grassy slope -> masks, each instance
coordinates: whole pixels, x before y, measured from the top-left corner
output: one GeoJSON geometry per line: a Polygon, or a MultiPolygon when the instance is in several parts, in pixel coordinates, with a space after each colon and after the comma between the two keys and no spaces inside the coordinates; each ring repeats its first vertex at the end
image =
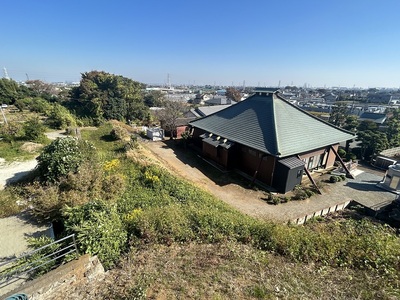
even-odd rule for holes
{"type": "Polygon", "coordinates": [[[229,242],[221,244],[173,244],[169,246],[152,244],[130,253],[127,258],[122,261],[119,267],[111,271],[103,282],[77,287],[64,299],[76,299],[79,294],[80,299],[142,299],[138,297],[145,292],[148,299],[398,299],[399,293],[390,288],[385,279],[370,272],[343,268],[322,267],[309,263],[296,263],[280,256],[267,253],[249,246],[229,242]]]}
{"type": "MultiPolygon", "coordinates": [[[[282,226],[270,232],[275,240],[278,255],[256,248],[263,242],[262,228],[257,229],[251,220],[209,196],[195,189],[188,189],[185,183],[165,177],[165,182],[171,185],[160,190],[142,186],[136,179],[139,171],[123,158],[123,144],[111,141],[109,133],[112,126],[108,125],[94,131],[82,131],[82,137],[93,141],[103,160],[109,160],[118,155],[123,161],[122,169],[134,185],[127,191],[125,204],[127,211],[138,205],[142,208],[143,212],[135,228],[148,233],[147,240],[141,236],[126,257],[121,259],[119,266],[109,271],[104,282],[94,282],[77,287],[60,297],[67,299],[143,299],[144,295],[152,299],[348,299],[400,299],[399,282],[393,282],[392,278],[398,278],[398,272],[385,276],[373,269],[359,269],[343,266],[333,268],[334,262],[321,262],[319,253],[330,253],[333,260],[337,258],[335,244],[324,240],[324,235],[318,232],[331,232],[338,237],[338,245],[349,246],[348,240],[339,238],[339,235],[347,236],[346,227],[335,226],[331,227],[317,223],[301,227],[282,226]],[[203,235],[197,244],[188,228],[194,228],[203,235]],[[243,229],[251,230],[254,243],[243,234],[243,229]],[[307,249],[308,257],[304,256],[303,251],[307,249]],[[233,238],[232,231],[239,239],[233,238]],[[188,190],[192,194],[188,198],[188,190]],[[262,234],[257,237],[254,233],[262,234]]],[[[352,253],[356,258],[360,250],[356,247],[365,240],[358,241],[354,238],[352,253]]],[[[371,239],[371,243],[384,241],[371,239]]],[[[162,183],[164,175],[159,174],[162,183]]],[[[356,227],[348,226],[347,231],[356,227]]]]}
{"type": "MultiPolygon", "coordinates": [[[[111,271],[104,282],[76,288],[75,292],[70,294],[70,300],[78,296],[88,299],[96,297],[107,299],[133,299],[145,295],[152,299],[322,299],[396,299],[400,297],[398,282],[393,282],[391,276],[384,276],[372,269],[354,269],[346,267],[333,267],[328,264],[316,263],[311,259],[306,262],[301,262],[287,257],[259,250],[251,246],[232,241],[209,243],[181,242],[168,242],[162,246],[151,240],[146,244],[133,248],[126,258],[122,259],[119,266],[111,271]]],[[[110,151],[118,151],[122,145],[108,143],[106,139],[110,126],[97,132],[82,133],[96,143],[96,147],[106,150],[102,155],[110,159],[110,151]]],[[[313,223],[303,230],[292,230],[288,228],[281,233],[300,235],[312,232],[327,231],[326,224],[313,223]]],[[[149,213],[160,211],[155,207],[150,207],[149,213]]],[[[335,236],[340,232],[334,226],[335,236]]],[[[165,206],[162,210],[167,211],[169,207],[165,206]]],[[[314,237],[310,236],[310,243],[314,237]]],[[[184,208],[174,207],[179,210],[184,208]]],[[[236,217],[234,212],[232,217],[236,217]]]]}

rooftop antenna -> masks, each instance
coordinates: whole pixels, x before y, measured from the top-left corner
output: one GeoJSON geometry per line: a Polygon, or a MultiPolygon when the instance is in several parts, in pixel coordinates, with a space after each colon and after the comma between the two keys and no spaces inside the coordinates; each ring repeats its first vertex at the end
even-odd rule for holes
{"type": "Polygon", "coordinates": [[[9,80],[10,80],[10,78],[8,74],[7,69],[4,67],[3,69],[4,77],[9,80]]]}

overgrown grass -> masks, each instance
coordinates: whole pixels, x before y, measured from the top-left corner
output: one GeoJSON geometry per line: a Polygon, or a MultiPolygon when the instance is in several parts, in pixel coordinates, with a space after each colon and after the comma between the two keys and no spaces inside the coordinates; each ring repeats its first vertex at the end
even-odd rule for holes
{"type": "Polygon", "coordinates": [[[128,177],[130,181],[124,195],[119,201],[118,205],[120,213],[126,217],[125,221],[134,241],[140,242],[155,243],[192,242],[217,243],[231,240],[252,245],[259,249],[270,251],[299,262],[316,263],[329,266],[376,270],[381,274],[398,277],[400,268],[400,240],[393,229],[367,220],[343,220],[339,222],[315,223],[302,226],[294,226],[256,220],[237,211],[205,192],[157,167],[149,166],[139,169],[133,167],[128,177]]]}
{"type": "Polygon", "coordinates": [[[21,147],[25,142],[20,141],[16,141],[11,143],[10,142],[0,141],[0,158],[4,158],[7,162],[11,162],[17,160],[27,160],[35,158],[38,154],[38,152],[30,152],[22,150],[21,147]]]}
{"type": "MultiPolygon", "coordinates": [[[[110,138],[111,124],[106,124],[94,131],[82,131],[82,136],[94,143],[103,160],[107,161],[102,170],[104,176],[115,176],[125,183],[117,185],[120,189],[106,189],[102,182],[98,189],[102,192],[95,193],[92,201],[88,195],[82,206],[76,200],[75,208],[57,208],[63,211],[67,229],[78,234],[82,252],[101,255],[110,268],[120,256],[121,252],[130,247],[132,258],[138,253],[142,258],[142,265],[138,261],[135,270],[142,278],[136,277],[134,283],[121,280],[115,289],[122,292],[114,297],[133,298],[147,290],[150,295],[165,294],[166,298],[262,299],[281,297],[290,299],[293,285],[298,298],[323,298],[326,294],[321,289],[329,287],[318,284],[313,288],[308,287],[311,279],[302,273],[301,266],[311,270],[307,273],[318,282],[318,276],[329,278],[334,283],[335,270],[342,274],[340,287],[346,286],[346,279],[356,276],[362,292],[335,292],[340,297],[349,295],[353,298],[372,299],[376,297],[389,299],[391,295],[398,295],[400,288],[400,240],[393,229],[367,220],[343,220],[332,222],[316,222],[300,226],[288,225],[258,220],[242,214],[210,194],[171,174],[166,170],[147,162],[143,164],[125,157],[123,150],[124,143],[110,138]],[[187,263],[193,271],[182,265],[176,269],[172,268],[181,280],[186,280],[187,284],[178,284],[168,270],[155,278],[137,270],[159,262],[144,259],[142,249],[148,247],[164,256],[163,267],[169,263],[168,246],[185,249],[180,255],[195,260],[187,263]],[[270,267],[266,262],[270,258],[281,260],[285,270],[279,278],[283,283],[269,283],[266,269],[270,267]],[[201,257],[200,265],[195,265],[196,257],[187,255],[185,246],[191,249],[201,257]],[[385,284],[381,291],[367,293],[368,288],[378,288],[373,279],[385,284]],[[221,257],[200,250],[208,247],[218,254],[218,247],[222,247],[221,257]],[[289,265],[295,268],[297,283],[290,270],[289,265]],[[211,292],[207,289],[210,282],[216,283],[211,292]],[[209,269],[217,271],[203,277],[201,273],[207,273],[209,269]],[[243,274],[254,276],[247,282],[243,274]],[[172,282],[171,288],[166,288],[168,282],[172,282]],[[363,283],[362,276],[368,279],[363,283]],[[264,280],[254,279],[258,276],[264,280]]],[[[65,196],[67,191],[73,194],[78,200],[83,198],[80,193],[90,191],[87,187],[96,183],[88,171],[82,171],[61,186],[65,190],[57,190],[57,196],[65,196]]],[[[148,272],[156,275],[160,266],[148,272]]],[[[178,263],[172,255],[172,263],[178,263]]]]}
{"type": "Polygon", "coordinates": [[[208,244],[191,243],[166,245],[154,244],[147,244],[133,251],[123,259],[118,267],[110,271],[105,280],[76,288],[75,292],[64,295],[66,299],[224,299],[370,299],[396,299],[400,297],[400,293],[385,278],[364,270],[354,270],[347,268],[337,268],[318,266],[312,263],[299,263],[278,255],[271,254],[240,243],[230,242],[208,244]]]}
{"type": "Polygon", "coordinates": [[[114,158],[119,155],[124,153],[124,142],[115,140],[110,133],[111,133],[113,127],[111,123],[105,123],[96,130],[81,130],[81,138],[90,141],[96,148],[101,160],[105,161],[106,160],[110,160],[114,158]]]}
{"type": "Polygon", "coordinates": [[[13,187],[9,187],[5,189],[0,191],[0,218],[8,217],[14,215],[18,213],[22,210],[26,208],[26,205],[18,205],[18,200],[21,200],[16,189],[12,188],[13,187]]]}

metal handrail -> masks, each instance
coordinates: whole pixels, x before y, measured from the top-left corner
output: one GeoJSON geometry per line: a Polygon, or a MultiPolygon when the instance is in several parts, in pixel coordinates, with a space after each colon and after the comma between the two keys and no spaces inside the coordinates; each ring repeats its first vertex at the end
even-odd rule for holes
{"type": "MultiPolygon", "coordinates": [[[[75,253],[77,258],[79,254],[76,242],[75,236],[76,235],[72,234],[34,250],[27,253],[19,257],[14,258],[5,262],[0,263],[0,287],[5,286],[21,278],[22,275],[28,274],[52,262],[55,262],[61,258],[73,253],[75,253]],[[69,239],[72,239],[67,245],[63,245],[61,248],[54,251],[35,260],[23,262],[24,259],[31,257],[35,254],[39,252],[56,244],[61,245],[63,244],[61,243],[69,239]],[[18,265],[21,261],[22,265],[18,265]]],[[[62,263],[60,262],[58,265],[62,263]]]]}

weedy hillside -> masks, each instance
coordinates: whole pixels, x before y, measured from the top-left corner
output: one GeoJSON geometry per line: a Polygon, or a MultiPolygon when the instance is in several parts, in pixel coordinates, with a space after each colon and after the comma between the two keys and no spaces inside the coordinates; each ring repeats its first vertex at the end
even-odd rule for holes
{"type": "Polygon", "coordinates": [[[246,216],[187,181],[172,174],[160,164],[147,157],[141,144],[124,124],[107,123],[94,131],[82,131],[82,140],[71,138],[57,140],[44,148],[39,158],[38,172],[29,183],[5,191],[10,199],[25,201],[32,207],[32,213],[38,218],[52,221],[60,225],[60,236],[72,233],[77,235],[80,252],[98,256],[105,267],[110,271],[103,282],[85,286],[78,286],[63,298],[104,299],[172,299],[176,298],[201,299],[394,299],[400,298],[400,239],[394,229],[364,218],[359,219],[342,217],[332,220],[320,220],[301,226],[275,223],[246,216]]]}

